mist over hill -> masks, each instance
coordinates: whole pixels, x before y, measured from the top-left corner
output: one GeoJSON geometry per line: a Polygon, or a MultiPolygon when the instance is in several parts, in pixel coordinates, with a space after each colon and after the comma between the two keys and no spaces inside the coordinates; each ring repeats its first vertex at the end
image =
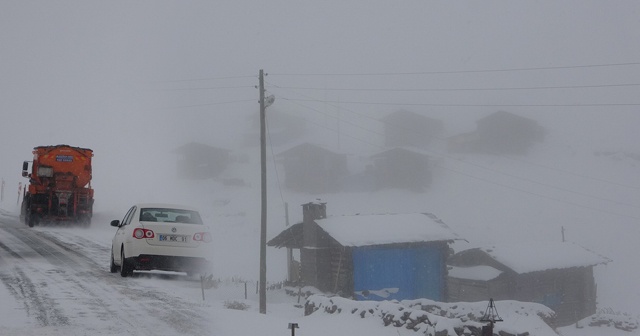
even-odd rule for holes
{"type": "MultiPolygon", "coordinates": [[[[598,288],[598,307],[637,314],[640,310],[635,281],[636,263],[633,246],[640,236],[640,230],[636,224],[639,217],[640,186],[637,181],[640,165],[632,153],[638,153],[631,140],[635,135],[621,126],[638,124],[637,115],[581,114],[572,115],[524,114],[540,123],[546,130],[545,140],[533,145],[526,155],[494,155],[483,153],[456,154],[447,152],[437,140],[428,152],[434,163],[432,184],[423,192],[399,189],[387,189],[370,192],[341,192],[318,194],[293,192],[285,187],[282,167],[274,157],[284,146],[268,146],[268,240],[286,228],[285,202],[288,206],[289,225],[302,221],[301,204],[317,199],[327,202],[327,215],[432,212],[469,242],[459,242],[452,246],[456,251],[494,243],[560,241],[566,239],[613,260],[610,264],[594,267],[598,288]]],[[[110,180],[109,176],[98,163],[102,155],[96,154],[95,181],[97,212],[124,213],[129,202],[137,201],[154,201],[188,203],[198,206],[216,231],[216,266],[218,276],[258,279],[260,216],[260,192],[259,147],[240,143],[230,149],[236,159],[219,177],[202,180],[179,179],[171,160],[157,171],[147,167],[145,176],[136,182],[110,180]],[[244,182],[240,185],[226,185],[225,180],[239,179],[244,182]],[[123,198],[119,190],[128,190],[123,198]]],[[[286,257],[283,250],[268,248],[268,281],[280,281],[286,278],[286,257]]],[[[335,151],[350,146],[349,160],[358,160],[370,152],[363,150],[361,154],[352,149],[369,147],[368,143],[359,143],[353,138],[344,137],[339,148],[329,140],[322,145],[335,151]]],[[[458,117],[445,123],[451,129],[466,131],[473,129],[475,121],[458,117]]],[[[308,126],[306,135],[297,141],[319,139],[321,131],[308,126]]],[[[245,122],[245,132],[252,133],[252,122],[245,122]]]]}
{"type": "MultiPolygon", "coordinates": [[[[369,5],[339,1],[304,3],[285,1],[224,3],[159,1],[149,2],[112,1],[106,2],[1,2],[0,7],[0,34],[1,54],[0,107],[1,177],[5,184],[2,209],[16,212],[27,180],[20,175],[23,160],[31,160],[34,146],[65,144],[93,149],[94,226],[109,226],[108,219],[120,219],[133,202],[171,202],[197,205],[216,230],[216,272],[222,277],[258,278],[258,248],[260,228],[260,156],[258,72],[266,71],[265,91],[276,100],[267,110],[268,239],[275,236],[289,224],[302,221],[301,204],[317,199],[327,202],[327,215],[426,212],[435,214],[469,242],[455,243],[454,250],[508,241],[572,241],[614,261],[595,267],[599,308],[640,314],[640,294],[634,281],[638,275],[635,247],[640,236],[640,162],[638,82],[640,52],[637,2],[611,3],[598,1],[472,2],[379,1],[369,5]],[[375,185],[382,170],[374,158],[387,150],[385,116],[402,109],[441,122],[424,147],[408,146],[415,158],[428,158],[429,182],[415,190],[375,185]],[[331,192],[305,192],[286,187],[287,175],[280,154],[306,142],[344,158],[350,180],[331,192]],[[545,132],[522,152],[498,153],[473,146],[480,120],[502,110],[535,121],[545,132]],[[230,163],[219,176],[200,180],[182,179],[175,149],[192,142],[229,150],[230,163]],[[450,151],[449,142],[453,137],[470,146],[471,151],[450,151]]],[[[268,248],[269,281],[285,279],[285,251],[268,248]]],[[[388,179],[418,175],[423,169],[408,169],[400,174],[387,173],[388,179]]],[[[501,143],[510,149],[518,134],[501,143]]]]}

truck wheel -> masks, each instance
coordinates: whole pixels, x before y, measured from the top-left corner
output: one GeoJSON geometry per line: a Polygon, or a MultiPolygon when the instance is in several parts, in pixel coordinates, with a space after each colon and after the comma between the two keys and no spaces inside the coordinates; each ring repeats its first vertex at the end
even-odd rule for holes
{"type": "Polygon", "coordinates": [[[32,228],[33,227],[35,226],[37,219],[32,213],[31,215],[27,216],[27,220],[28,226],[32,228]]]}
{"type": "Polygon", "coordinates": [[[91,217],[87,216],[80,216],[76,221],[77,224],[81,226],[86,228],[90,227],[91,223],[91,217]]]}

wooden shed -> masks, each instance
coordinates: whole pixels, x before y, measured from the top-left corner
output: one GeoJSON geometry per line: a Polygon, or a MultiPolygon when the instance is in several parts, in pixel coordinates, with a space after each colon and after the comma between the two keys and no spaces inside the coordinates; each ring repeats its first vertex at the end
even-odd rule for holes
{"type": "Polygon", "coordinates": [[[177,173],[179,177],[190,179],[204,179],[217,177],[220,173],[226,169],[230,162],[230,151],[225,149],[194,142],[190,142],[175,149],[173,152],[178,155],[177,162],[177,173]]]}
{"type": "Polygon", "coordinates": [[[385,145],[388,147],[395,147],[410,146],[420,148],[425,148],[442,134],[444,128],[443,121],[405,110],[399,110],[381,118],[384,123],[385,145]]]}
{"type": "Polygon", "coordinates": [[[315,193],[337,192],[341,190],[341,185],[342,179],[348,175],[347,160],[346,155],[333,152],[320,146],[308,143],[303,143],[278,154],[278,158],[284,167],[284,183],[285,187],[291,190],[302,192],[315,193]]]}
{"type": "Polygon", "coordinates": [[[322,291],[335,293],[345,297],[370,300],[410,299],[425,298],[442,301],[446,300],[446,260],[450,253],[449,243],[460,238],[448,228],[449,227],[434,215],[426,213],[341,216],[326,217],[326,203],[312,202],[303,205],[303,222],[290,227],[268,242],[269,246],[299,249],[302,281],[305,286],[313,286],[322,291]]]}
{"type": "Polygon", "coordinates": [[[496,300],[512,300],[541,303],[556,311],[556,326],[566,326],[595,313],[596,309],[596,285],[593,274],[593,266],[606,263],[610,260],[570,242],[533,242],[508,245],[497,245],[466,250],[455,254],[449,259],[448,288],[448,296],[450,301],[478,302],[492,298],[496,300]]]}

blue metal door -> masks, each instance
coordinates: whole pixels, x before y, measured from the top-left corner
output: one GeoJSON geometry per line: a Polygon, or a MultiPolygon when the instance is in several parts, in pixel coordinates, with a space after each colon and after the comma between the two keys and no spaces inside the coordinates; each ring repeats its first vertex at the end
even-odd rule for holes
{"type": "Polygon", "coordinates": [[[354,281],[354,291],[358,300],[398,300],[424,298],[442,300],[443,285],[441,251],[436,248],[396,248],[362,247],[353,249],[354,281]]]}

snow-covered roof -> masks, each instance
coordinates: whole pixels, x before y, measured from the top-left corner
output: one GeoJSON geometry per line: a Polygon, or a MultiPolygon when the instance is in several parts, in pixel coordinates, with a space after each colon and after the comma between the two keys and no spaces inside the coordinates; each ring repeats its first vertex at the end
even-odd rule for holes
{"type": "Polygon", "coordinates": [[[410,214],[355,215],[345,216],[338,216],[321,219],[315,221],[319,226],[342,245],[357,247],[361,246],[378,245],[413,242],[429,242],[457,240],[461,239],[443,222],[434,215],[427,213],[414,213],[410,214]]]}
{"type": "Polygon", "coordinates": [[[496,245],[478,248],[487,254],[492,258],[516,272],[520,274],[545,270],[592,266],[600,264],[604,264],[611,261],[611,260],[584,248],[574,243],[568,242],[520,242],[516,244],[496,245]]]}
{"type": "Polygon", "coordinates": [[[481,265],[479,266],[461,267],[453,266],[449,266],[450,268],[448,271],[448,276],[459,279],[475,280],[484,281],[488,281],[494,279],[504,272],[494,268],[490,266],[481,265]]]}

